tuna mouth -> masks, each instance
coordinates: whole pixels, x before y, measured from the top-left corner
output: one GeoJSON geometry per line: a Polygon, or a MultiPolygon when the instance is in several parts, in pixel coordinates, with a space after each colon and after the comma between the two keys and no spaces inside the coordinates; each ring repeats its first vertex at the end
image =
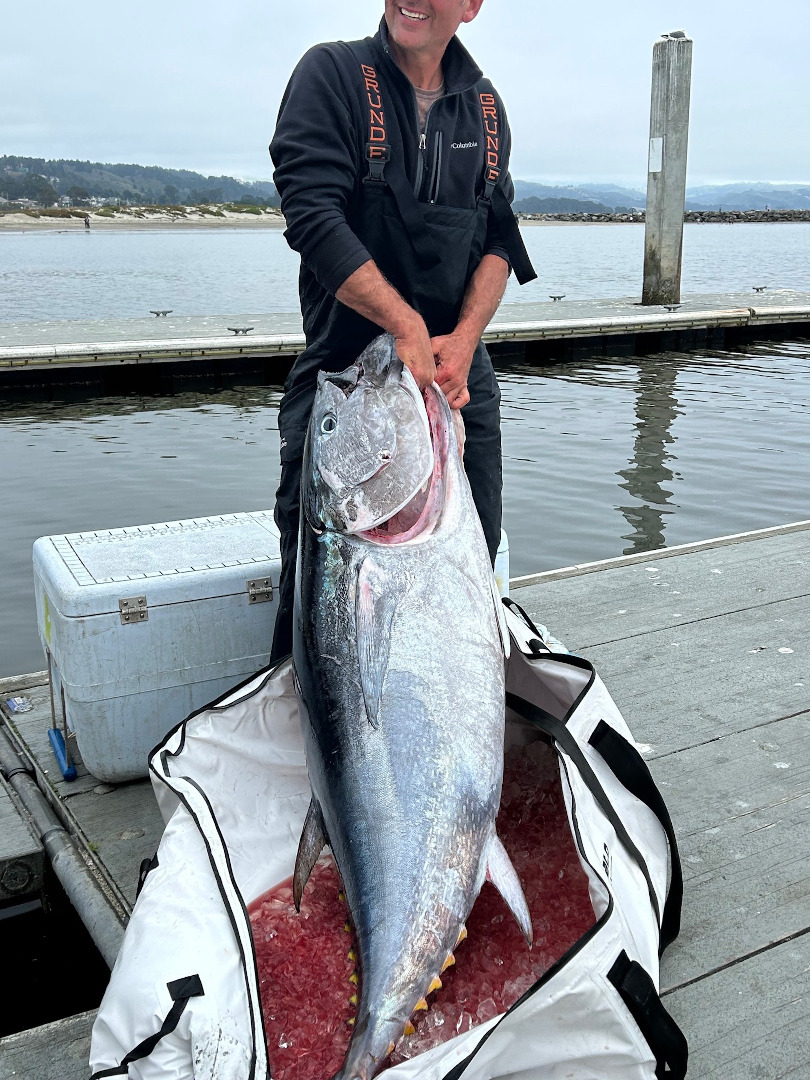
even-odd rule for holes
{"type": "Polygon", "coordinates": [[[433,449],[434,464],[432,473],[407,504],[390,518],[371,529],[361,532],[362,537],[376,543],[390,545],[401,544],[426,537],[431,534],[439,518],[444,500],[448,443],[447,416],[437,395],[441,392],[431,385],[423,393],[433,449]]]}

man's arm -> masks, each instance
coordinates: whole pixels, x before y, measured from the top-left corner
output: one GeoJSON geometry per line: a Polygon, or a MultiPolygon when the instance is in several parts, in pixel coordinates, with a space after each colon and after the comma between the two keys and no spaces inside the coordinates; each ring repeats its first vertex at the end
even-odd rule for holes
{"type": "Polygon", "coordinates": [[[335,294],[339,301],[380,326],[394,337],[397,354],[413,375],[420,389],[430,385],[437,377],[433,347],[423,318],[410,306],[384,277],[374,262],[369,260],[350,275],[337,290],[335,294]]]}
{"type": "Polygon", "coordinates": [[[469,402],[470,398],[467,388],[467,379],[475,350],[486,327],[500,304],[509,277],[509,265],[501,256],[488,254],[482,258],[471,279],[467,289],[456,329],[449,335],[431,338],[437,369],[436,379],[446,396],[451,408],[460,409],[469,402]]]}
{"type": "Polygon", "coordinates": [[[353,93],[345,86],[331,46],[316,46],[304,56],[295,70],[283,98],[275,133],[270,149],[275,165],[274,178],[287,224],[285,237],[328,293],[395,336],[398,355],[410,369],[421,389],[430,384],[436,375],[433,351],[424,321],[383,277],[364,245],[348,224],[347,213],[361,165],[361,149],[356,143],[353,93]]]}

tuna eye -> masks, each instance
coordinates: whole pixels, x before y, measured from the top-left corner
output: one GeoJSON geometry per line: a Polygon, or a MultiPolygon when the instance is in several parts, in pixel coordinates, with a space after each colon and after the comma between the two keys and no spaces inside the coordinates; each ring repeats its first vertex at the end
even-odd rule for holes
{"type": "Polygon", "coordinates": [[[337,427],[337,421],[335,415],[328,412],[323,418],[320,425],[322,434],[331,434],[337,427]]]}

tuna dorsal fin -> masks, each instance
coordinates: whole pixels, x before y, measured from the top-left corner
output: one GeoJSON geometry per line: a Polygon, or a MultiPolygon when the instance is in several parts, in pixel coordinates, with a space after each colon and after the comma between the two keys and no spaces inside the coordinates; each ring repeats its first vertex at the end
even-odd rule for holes
{"type": "Polygon", "coordinates": [[[519,927],[530,947],[533,941],[533,932],[529,910],[517,873],[502,843],[493,829],[487,856],[487,877],[496,887],[514,915],[519,927]]]}
{"type": "Polygon", "coordinates": [[[301,900],[306,883],[322,849],[328,842],[320,809],[313,798],[310,803],[299,843],[293,879],[293,896],[296,910],[300,911],[301,900]]]}
{"type": "Polygon", "coordinates": [[[391,590],[385,588],[384,575],[380,569],[369,557],[360,564],[357,578],[355,604],[358,658],[364,701],[368,720],[375,729],[379,723],[379,712],[384,682],[388,667],[390,632],[394,611],[391,590]]]}

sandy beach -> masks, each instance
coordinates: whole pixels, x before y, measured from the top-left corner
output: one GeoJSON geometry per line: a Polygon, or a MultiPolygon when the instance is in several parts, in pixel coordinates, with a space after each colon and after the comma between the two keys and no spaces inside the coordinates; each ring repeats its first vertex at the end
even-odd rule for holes
{"type": "MultiPolygon", "coordinates": [[[[285,227],[285,220],[279,211],[269,210],[259,214],[222,210],[219,214],[203,213],[191,208],[182,214],[168,209],[155,212],[133,207],[116,210],[112,217],[92,209],[87,211],[91,222],[90,231],[160,231],[195,228],[210,229],[232,228],[243,229],[280,229],[285,227]]],[[[0,214],[0,232],[50,232],[85,231],[84,210],[81,217],[32,216],[23,212],[0,214]]],[[[624,224],[643,224],[643,222],[546,220],[521,219],[521,226],[540,227],[553,227],[565,225],[624,224]]]]}
{"type": "MultiPolygon", "coordinates": [[[[182,213],[170,210],[148,211],[135,207],[116,209],[113,216],[91,208],[86,211],[90,219],[90,231],[153,230],[157,231],[193,228],[263,228],[280,229],[285,227],[285,221],[280,212],[271,210],[258,214],[223,210],[218,213],[203,213],[191,208],[182,213]]],[[[5,213],[0,216],[0,231],[13,232],[70,231],[85,231],[84,210],[79,217],[33,216],[24,212],[5,213]]]]}

